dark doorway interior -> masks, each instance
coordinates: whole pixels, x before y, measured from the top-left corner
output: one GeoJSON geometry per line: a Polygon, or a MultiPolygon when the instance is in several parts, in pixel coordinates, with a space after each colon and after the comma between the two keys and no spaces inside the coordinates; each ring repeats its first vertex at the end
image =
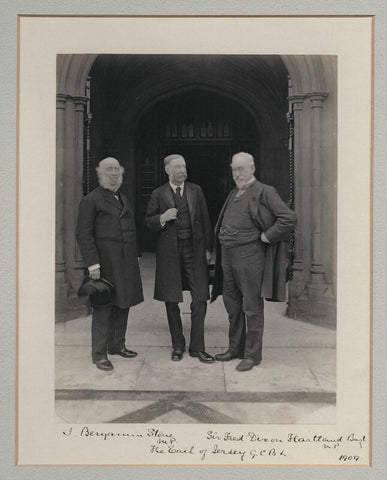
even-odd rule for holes
{"type": "MultiPolygon", "coordinates": [[[[219,212],[226,197],[230,189],[231,183],[230,170],[228,164],[231,153],[229,146],[219,145],[183,145],[179,148],[179,152],[183,155],[187,164],[188,180],[201,186],[205,196],[209,211],[212,225],[215,225],[219,212]]],[[[172,147],[167,147],[167,155],[169,150],[172,150],[172,147]]]]}
{"type": "Polygon", "coordinates": [[[149,108],[139,121],[136,131],[136,140],[135,157],[137,176],[136,212],[142,251],[154,251],[154,239],[151,233],[144,228],[144,217],[152,190],[167,181],[162,158],[171,153],[181,153],[187,162],[188,180],[201,186],[207,201],[212,223],[214,225],[224,200],[232,185],[230,166],[232,154],[241,150],[250,152],[255,158],[258,175],[260,171],[259,148],[259,136],[253,116],[236,101],[213,92],[198,90],[191,90],[158,102],[149,108]]]}

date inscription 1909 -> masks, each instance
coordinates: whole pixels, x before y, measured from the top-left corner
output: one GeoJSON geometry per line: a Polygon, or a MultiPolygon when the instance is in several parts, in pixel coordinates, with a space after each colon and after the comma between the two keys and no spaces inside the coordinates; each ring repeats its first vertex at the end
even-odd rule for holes
{"type": "Polygon", "coordinates": [[[336,459],[339,463],[356,464],[364,460],[361,451],[365,447],[367,440],[365,435],[357,435],[353,433],[331,437],[319,434],[311,435],[302,435],[290,432],[283,436],[279,435],[273,437],[253,431],[248,432],[207,430],[202,439],[186,436],[182,444],[176,432],[159,428],[148,428],[144,430],[131,431],[95,430],[83,425],[78,429],[71,427],[61,432],[67,438],[75,437],[82,438],[88,438],[92,441],[99,439],[106,441],[120,438],[130,440],[141,441],[148,438],[152,443],[148,447],[150,453],[157,456],[162,455],[184,456],[193,458],[198,457],[202,461],[211,458],[235,458],[242,462],[250,460],[256,462],[267,457],[277,457],[279,461],[283,457],[291,458],[295,448],[306,447],[309,452],[311,447],[315,447],[336,452],[336,459]]]}

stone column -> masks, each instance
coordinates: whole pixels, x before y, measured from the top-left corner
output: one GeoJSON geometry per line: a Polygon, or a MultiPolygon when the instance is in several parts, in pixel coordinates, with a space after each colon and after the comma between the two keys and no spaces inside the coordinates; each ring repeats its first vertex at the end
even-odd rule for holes
{"type": "Polygon", "coordinates": [[[311,282],[312,285],[325,285],[325,270],[322,258],[322,171],[321,148],[321,119],[323,103],[328,94],[323,92],[314,92],[307,95],[311,103],[312,114],[311,118],[312,138],[312,251],[311,282]]]}
{"type": "Polygon", "coordinates": [[[56,192],[57,212],[56,223],[57,227],[56,260],[57,265],[56,280],[57,311],[55,320],[60,321],[86,314],[86,308],[79,303],[77,291],[83,277],[83,262],[76,242],[75,235],[79,201],[82,196],[83,152],[83,116],[85,99],[61,94],[57,96],[57,188],[56,192]]]}
{"type": "Polygon", "coordinates": [[[305,96],[301,95],[298,95],[289,97],[293,107],[294,123],[294,205],[298,220],[295,231],[295,246],[293,266],[293,276],[292,283],[304,285],[304,276],[303,272],[304,268],[303,261],[303,244],[302,223],[303,219],[302,204],[303,206],[302,189],[303,185],[302,182],[303,160],[302,156],[303,148],[303,126],[302,109],[305,96]]]}
{"type": "MultiPolygon", "coordinates": [[[[75,158],[74,181],[74,217],[76,222],[79,203],[83,196],[83,179],[84,157],[84,121],[85,109],[88,99],[85,97],[74,97],[75,109],[75,158]]],[[[84,262],[83,261],[79,246],[76,241],[74,254],[75,262],[76,278],[75,282],[81,282],[83,275],[84,262]]],[[[74,225],[74,232],[76,227],[76,223],[74,225]]]]}
{"type": "Polygon", "coordinates": [[[71,97],[71,101],[68,102],[67,115],[67,124],[68,134],[66,140],[67,159],[65,168],[66,180],[65,217],[65,251],[67,278],[70,287],[69,294],[69,301],[71,305],[73,301],[77,302],[77,297],[76,293],[83,277],[83,260],[75,237],[79,203],[82,197],[83,165],[83,147],[84,107],[87,99],[83,97],[71,97]]]}
{"type": "Polygon", "coordinates": [[[65,199],[65,219],[65,256],[67,281],[69,285],[68,300],[70,303],[75,294],[76,285],[74,284],[75,274],[75,224],[76,220],[75,215],[75,153],[76,136],[75,113],[75,105],[73,97],[70,97],[67,105],[66,114],[66,126],[67,130],[66,141],[66,152],[65,175],[66,180],[65,199]]]}
{"type": "Polygon", "coordinates": [[[64,246],[64,233],[65,229],[64,224],[65,175],[66,145],[66,104],[68,100],[68,95],[62,94],[57,94],[56,113],[56,145],[57,143],[56,154],[56,240],[55,244],[56,248],[56,285],[57,309],[62,309],[66,308],[67,294],[66,268],[64,246]]]}

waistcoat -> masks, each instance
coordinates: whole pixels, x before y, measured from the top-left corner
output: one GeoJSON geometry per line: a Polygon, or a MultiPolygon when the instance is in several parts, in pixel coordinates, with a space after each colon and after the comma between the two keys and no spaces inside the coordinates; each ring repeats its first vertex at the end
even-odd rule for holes
{"type": "Polygon", "coordinates": [[[177,218],[176,226],[177,230],[177,235],[179,239],[188,239],[192,237],[192,230],[191,221],[187,199],[186,192],[186,186],[185,186],[182,197],[180,194],[175,194],[172,189],[175,205],[178,211],[177,218]]]}
{"type": "Polygon", "coordinates": [[[251,189],[247,188],[243,194],[238,197],[236,197],[238,190],[235,191],[230,198],[223,215],[219,238],[221,245],[227,248],[242,245],[256,241],[260,238],[260,233],[251,220],[249,209],[249,203],[251,196],[251,189]]]}

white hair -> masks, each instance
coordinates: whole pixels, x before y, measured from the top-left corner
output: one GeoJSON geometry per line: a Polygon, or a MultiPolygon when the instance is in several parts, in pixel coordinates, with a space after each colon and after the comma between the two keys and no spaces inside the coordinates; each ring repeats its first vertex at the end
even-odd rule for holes
{"type": "Polygon", "coordinates": [[[238,152],[232,156],[232,160],[233,159],[237,157],[244,158],[250,162],[247,164],[254,166],[255,166],[254,159],[252,155],[246,152],[238,152]]]}
{"type": "Polygon", "coordinates": [[[164,158],[164,167],[166,167],[171,161],[176,159],[180,159],[180,158],[184,160],[184,157],[180,154],[170,154],[164,158]]]}

